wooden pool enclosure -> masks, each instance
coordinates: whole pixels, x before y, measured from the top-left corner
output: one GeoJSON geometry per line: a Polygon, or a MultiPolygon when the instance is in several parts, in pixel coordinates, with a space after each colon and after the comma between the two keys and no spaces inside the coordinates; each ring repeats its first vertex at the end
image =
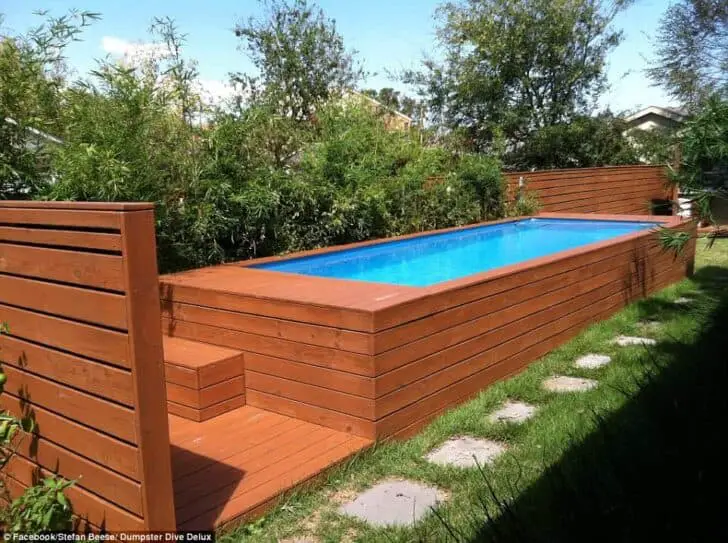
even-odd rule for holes
{"type": "MultiPolygon", "coordinates": [[[[0,336],[0,359],[9,381],[0,401],[3,409],[36,418],[39,438],[25,440],[7,469],[9,489],[16,495],[42,473],[55,472],[78,483],[68,491],[82,528],[116,530],[208,528],[262,512],[285,492],[380,439],[410,435],[444,410],[464,401],[494,381],[513,374],[573,336],[589,324],[609,316],[628,303],[691,274],[694,255],[694,238],[680,256],[662,250],[654,233],[640,232],[518,265],[422,288],[328,279],[256,270],[241,262],[159,277],[156,268],[153,209],[147,204],[0,202],[0,322],[7,322],[11,333],[0,336]]],[[[672,217],[649,217],[671,228],[694,232],[695,225],[672,217]]],[[[645,216],[588,215],[612,220],[641,219],[645,216]]]]}

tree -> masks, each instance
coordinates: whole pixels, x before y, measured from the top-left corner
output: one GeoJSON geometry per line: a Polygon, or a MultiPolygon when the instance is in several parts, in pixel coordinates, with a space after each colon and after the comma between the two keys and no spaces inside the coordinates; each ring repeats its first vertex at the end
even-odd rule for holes
{"type": "Polygon", "coordinates": [[[236,36],[241,39],[240,49],[247,53],[259,73],[255,76],[244,74],[234,74],[233,79],[242,85],[254,100],[263,97],[269,102],[276,105],[280,114],[298,120],[308,119],[315,109],[316,105],[329,99],[332,94],[356,85],[363,75],[363,70],[357,63],[353,52],[345,48],[343,38],[336,29],[335,21],[326,17],[322,9],[308,0],[259,0],[265,11],[265,16],[261,19],[251,18],[238,24],[235,29],[236,36]]]}
{"type": "Polygon", "coordinates": [[[690,106],[694,106],[713,93],[728,94],[728,3],[724,0],[681,0],[668,8],[660,22],[656,39],[656,57],[647,72],[654,83],[666,89],[671,96],[690,106]]]}
{"type": "Polygon", "coordinates": [[[634,164],[640,161],[635,147],[624,134],[628,127],[624,121],[614,117],[609,111],[596,116],[577,116],[568,123],[561,123],[541,128],[524,141],[522,145],[504,157],[507,166],[517,170],[564,168],[577,168],[629,164],[634,164]]]}
{"type": "Polygon", "coordinates": [[[51,135],[59,135],[62,130],[61,115],[63,89],[66,82],[64,51],[72,41],[78,41],[83,29],[100,17],[96,13],[81,11],[72,11],[59,17],[46,17],[46,12],[38,12],[44,19],[43,23],[23,34],[15,35],[0,35],[0,198],[29,198],[38,193],[51,176],[48,143],[57,140],[51,135]]]}
{"type": "Polygon", "coordinates": [[[427,98],[435,120],[448,128],[464,132],[468,143],[473,150],[488,149],[501,132],[511,145],[523,141],[532,131],[555,124],[568,122],[578,114],[587,114],[606,85],[605,64],[607,54],[621,42],[622,34],[611,27],[614,16],[629,4],[629,0],[535,0],[528,2],[517,0],[463,0],[444,4],[438,11],[439,27],[437,34],[443,50],[443,62],[426,59],[422,70],[403,73],[403,81],[418,86],[420,94],[427,98]]]}

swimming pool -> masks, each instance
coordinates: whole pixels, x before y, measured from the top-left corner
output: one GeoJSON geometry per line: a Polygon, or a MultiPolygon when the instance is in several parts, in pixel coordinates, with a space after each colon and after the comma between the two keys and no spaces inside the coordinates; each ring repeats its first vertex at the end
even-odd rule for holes
{"type": "Polygon", "coordinates": [[[162,277],[163,321],[167,334],[244,351],[245,403],[371,439],[410,435],[440,412],[463,401],[490,384],[516,372],[568,340],[591,323],[605,319],[626,305],[691,274],[694,255],[696,224],[673,217],[543,213],[533,218],[524,218],[328,248],[285,256],[231,263],[162,277]],[[690,233],[690,244],[679,254],[662,249],[653,225],[690,233]]]}
{"type": "Polygon", "coordinates": [[[659,223],[653,222],[530,218],[516,221],[427,235],[317,255],[270,262],[251,266],[253,268],[322,277],[365,281],[418,287],[427,286],[518,263],[654,227],[659,223]]]}

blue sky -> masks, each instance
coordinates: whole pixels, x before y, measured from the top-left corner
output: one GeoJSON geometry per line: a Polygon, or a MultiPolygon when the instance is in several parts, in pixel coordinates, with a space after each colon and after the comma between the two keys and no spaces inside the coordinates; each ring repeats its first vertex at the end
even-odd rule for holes
{"type": "MultiPolygon", "coordinates": [[[[258,3],[254,0],[157,0],[135,1],[103,0],[0,0],[0,12],[5,15],[4,29],[20,33],[40,21],[31,11],[40,8],[48,9],[54,14],[60,14],[73,7],[101,12],[104,18],[86,31],[82,43],[75,44],[69,51],[69,63],[82,74],[94,65],[94,60],[128,45],[149,40],[147,30],[152,17],[167,15],[175,19],[181,30],[188,34],[187,55],[198,60],[201,77],[212,92],[221,87],[229,72],[250,70],[250,66],[244,55],[237,50],[237,41],[232,32],[236,20],[258,13],[258,3]]],[[[402,89],[401,85],[389,78],[386,71],[416,66],[423,53],[434,51],[434,10],[441,0],[320,0],[320,4],[327,14],[335,19],[348,47],[357,50],[367,70],[372,73],[363,86],[376,88],[391,86],[402,89]]],[[[610,55],[608,76],[611,88],[602,101],[602,106],[609,106],[616,112],[652,105],[672,105],[661,89],[651,87],[643,72],[652,49],[650,39],[669,0],[638,0],[635,4],[617,18],[616,25],[625,32],[625,41],[610,55]]]]}

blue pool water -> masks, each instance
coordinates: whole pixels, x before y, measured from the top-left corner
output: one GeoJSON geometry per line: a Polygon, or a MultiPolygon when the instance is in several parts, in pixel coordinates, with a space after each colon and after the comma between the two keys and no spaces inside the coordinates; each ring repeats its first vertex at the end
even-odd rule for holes
{"type": "Polygon", "coordinates": [[[534,218],[494,225],[486,225],[470,229],[434,234],[312,256],[289,259],[250,266],[254,268],[306,275],[422,287],[518,263],[653,227],[657,223],[534,218]]]}

